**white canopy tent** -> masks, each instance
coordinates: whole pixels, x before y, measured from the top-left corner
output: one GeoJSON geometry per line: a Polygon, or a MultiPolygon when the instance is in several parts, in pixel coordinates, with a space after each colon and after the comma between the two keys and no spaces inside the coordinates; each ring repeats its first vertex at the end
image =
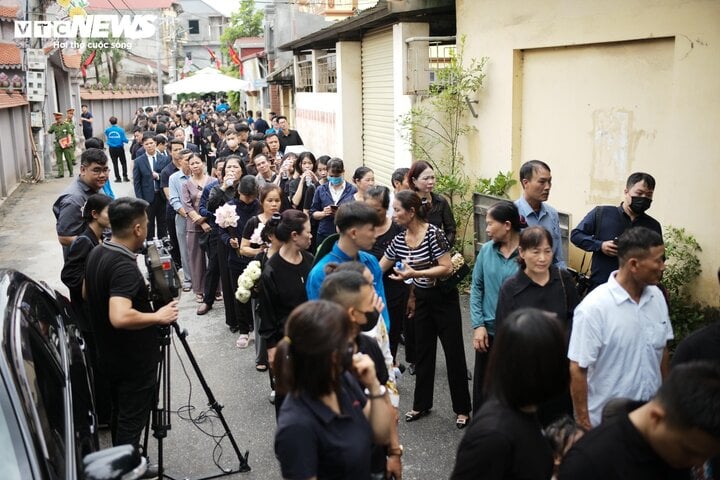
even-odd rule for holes
{"type": "Polygon", "coordinates": [[[200,93],[198,94],[217,92],[242,91],[250,91],[255,90],[251,82],[244,80],[231,77],[220,72],[216,69],[211,67],[206,67],[194,73],[193,75],[172,83],[165,85],[163,89],[164,93],[169,95],[193,93],[200,93]]]}

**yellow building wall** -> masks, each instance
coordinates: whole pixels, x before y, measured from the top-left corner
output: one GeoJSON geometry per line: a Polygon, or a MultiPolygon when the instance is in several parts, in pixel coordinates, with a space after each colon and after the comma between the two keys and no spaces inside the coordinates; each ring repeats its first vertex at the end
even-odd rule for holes
{"type": "MultiPolygon", "coordinates": [[[[697,298],[714,305],[720,305],[720,297],[716,274],[720,261],[720,187],[720,5],[718,1],[643,0],[575,1],[457,0],[457,33],[466,36],[465,59],[489,57],[484,88],[477,94],[479,118],[466,117],[477,129],[462,146],[468,168],[474,175],[493,176],[500,170],[517,172],[524,161],[536,158],[548,162],[554,175],[550,204],[572,215],[571,225],[577,224],[592,207],[598,204],[620,204],[626,177],[634,171],[647,171],[657,179],[653,208],[648,212],[665,226],[685,227],[701,243],[703,275],[693,287],[697,298]]],[[[579,267],[582,252],[571,246],[571,266],[579,267]]]]}

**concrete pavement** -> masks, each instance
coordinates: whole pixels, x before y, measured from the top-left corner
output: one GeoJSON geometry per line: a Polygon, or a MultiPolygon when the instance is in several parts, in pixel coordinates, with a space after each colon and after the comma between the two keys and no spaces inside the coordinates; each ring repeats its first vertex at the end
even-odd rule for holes
{"type": "MultiPolygon", "coordinates": [[[[281,479],[278,463],[273,454],[273,438],[275,426],[274,409],[267,399],[269,392],[268,374],[255,372],[253,344],[243,351],[235,347],[236,335],[229,332],[224,323],[222,302],[217,302],[214,309],[204,316],[195,315],[196,304],[192,295],[184,295],[180,301],[180,325],[189,332],[188,341],[217,400],[225,407],[223,412],[242,451],[250,450],[249,463],[253,471],[229,477],[248,479],[281,479]]],[[[67,295],[67,290],[61,282],[62,254],[55,232],[55,220],[51,208],[56,198],[72,179],[48,180],[38,184],[22,184],[0,206],[0,267],[16,269],[67,295]]],[[[400,422],[400,435],[406,451],[403,459],[405,480],[448,478],[453,467],[456,449],[463,432],[456,429],[448,391],[444,357],[439,346],[435,391],[435,403],[432,414],[415,423],[400,422]]],[[[193,478],[219,473],[212,461],[219,453],[213,440],[199,431],[192,423],[172,414],[172,428],[165,442],[166,472],[177,478],[193,478]]],[[[184,417],[198,417],[206,407],[207,401],[183,351],[178,359],[175,351],[182,350],[179,341],[174,338],[171,365],[172,393],[172,409],[184,417]],[[194,410],[183,407],[190,404],[195,405],[194,410]]],[[[400,415],[411,409],[414,377],[405,374],[399,386],[401,394],[400,415]]],[[[469,368],[473,361],[467,303],[467,298],[463,298],[463,309],[466,352],[469,368]]],[[[236,466],[230,444],[226,439],[221,442],[222,452],[219,462],[224,467],[236,466]]],[[[222,429],[218,420],[207,419],[196,422],[201,429],[220,436],[222,429]]],[[[112,183],[117,196],[132,195],[132,183],[112,183]]],[[[405,361],[401,346],[400,358],[405,361]]],[[[151,441],[151,456],[155,448],[151,441]]]]}

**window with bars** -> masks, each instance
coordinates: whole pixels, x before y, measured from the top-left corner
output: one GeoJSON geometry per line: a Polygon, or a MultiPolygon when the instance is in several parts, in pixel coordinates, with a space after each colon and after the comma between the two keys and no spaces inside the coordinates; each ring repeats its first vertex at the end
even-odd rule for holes
{"type": "Polygon", "coordinates": [[[318,75],[317,83],[318,87],[317,92],[330,92],[334,93],[337,92],[336,75],[336,53],[329,53],[328,54],[317,58],[317,77],[318,75]]]}
{"type": "Polygon", "coordinates": [[[312,81],[312,61],[313,60],[309,59],[298,61],[298,73],[297,77],[295,81],[296,85],[296,92],[313,92],[312,81]]]}

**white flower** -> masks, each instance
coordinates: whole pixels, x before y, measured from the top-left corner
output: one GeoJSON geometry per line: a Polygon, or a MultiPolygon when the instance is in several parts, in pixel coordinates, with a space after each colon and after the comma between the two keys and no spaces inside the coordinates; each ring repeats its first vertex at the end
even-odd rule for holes
{"type": "Polygon", "coordinates": [[[235,294],[236,299],[240,302],[242,303],[246,303],[250,300],[251,295],[250,291],[246,289],[241,285],[239,285],[237,290],[235,294]]]}
{"type": "Polygon", "coordinates": [[[261,222],[260,221],[258,225],[252,234],[250,238],[250,242],[253,244],[259,245],[264,243],[261,235],[263,230],[265,226],[265,224],[261,222]]]}
{"type": "Polygon", "coordinates": [[[229,204],[225,204],[217,208],[215,212],[215,220],[217,225],[221,228],[236,227],[239,218],[236,211],[235,206],[229,204]]]}
{"type": "Polygon", "coordinates": [[[237,283],[246,289],[249,290],[253,288],[255,284],[255,282],[250,276],[246,275],[241,275],[237,283]]]}

